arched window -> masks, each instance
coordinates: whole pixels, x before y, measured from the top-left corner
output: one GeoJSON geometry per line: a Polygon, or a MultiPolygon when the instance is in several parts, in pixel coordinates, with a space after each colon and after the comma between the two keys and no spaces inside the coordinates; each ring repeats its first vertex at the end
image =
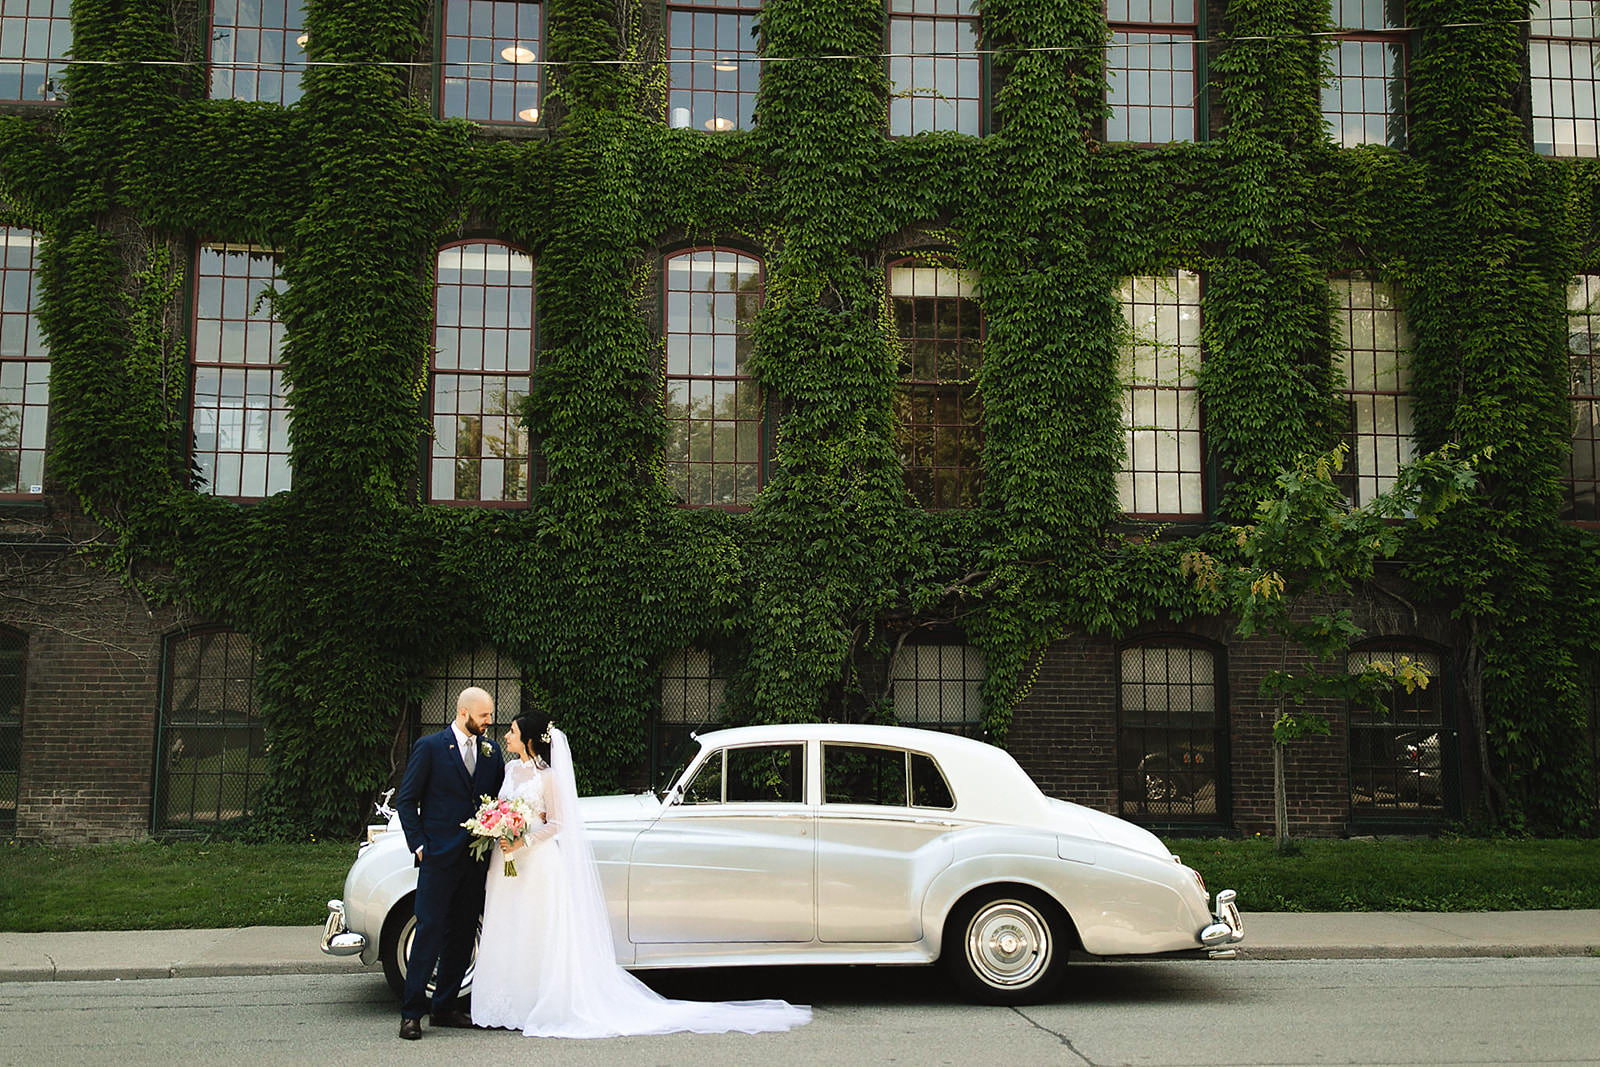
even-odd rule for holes
{"type": "Polygon", "coordinates": [[[23,101],[58,101],[66,65],[63,61],[71,51],[73,39],[70,18],[70,0],[38,0],[22,3],[13,1],[5,4],[0,19],[0,99],[23,101]]]}
{"type": "Polygon", "coordinates": [[[754,109],[761,71],[754,29],[760,12],[760,0],[695,0],[666,3],[669,126],[719,132],[753,127],[754,109]]]}
{"type": "Polygon", "coordinates": [[[446,247],[438,254],[435,345],[431,391],[433,431],[427,493],[432,502],[507,506],[524,505],[531,498],[531,441],[518,409],[530,390],[534,351],[534,263],[529,256],[499,242],[471,242],[446,247]]]}
{"type": "Polygon", "coordinates": [[[540,55],[544,4],[522,0],[444,0],[440,116],[492,123],[533,123],[539,120],[541,101],[540,55]]]}
{"type": "Polygon", "coordinates": [[[931,260],[905,260],[889,265],[888,295],[892,305],[900,347],[899,384],[894,398],[897,446],[910,495],[924,508],[943,509],[976,505],[981,484],[982,402],[976,385],[982,357],[983,320],[975,276],[935,257],[931,260]]]}
{"type": "Polygon", "coordinates": [[[37,237],[31,230],[0,227],[0,309],[0,498],[37,496],[42,490],[49,394],[49,353],[41,334],[34,310],[37,297],[37,237]]]}
{"type": "Polygon", "coordinates": [[[194,460],[207,493],[242,500],[261,499],[290,488],[287,392],[280,361],[284,329],[274,314],[268,291],[284,291],[273,252],[249,247],[204,246],[197,256],[191,409],[194,460]]]}
{"type": "Polygon", "coordinates": [[[982,690],[987,674],[986,658],[981,649],[956,641],[928,641],[902,644],[892,657],[889,667],[891,696],[896,720],[900,725],[955,733],[977,737],[983,732],[982,690]]]}
{"type": "Polygon", "coordinates": [[[308,41],[302,0],[213,0],[210,47],[211,97],[291,104],[300,98],[308,41]]]}
{"type": "Polygon", "coordinates": [[[20,777],[23,697],[23,670],[27,639],[25,635],[0,626],[0,836],[15,833],[20,777]]]}
{"type": "Polygon", "coordinates": [[[1348,672],[1359,675],[1376,663],[1395,663],[1407,656],[1428,673],[1430,683],[1409,693],[1397,685],[1380,700],[1352,702],[1348,710],[1351,804],[1353,821],[1437,821],[1443,819],[1456,793],[1455,732],[1445,714],[1448,680],[1441,675],[1442,657],[1436,652],[1401,643],[1372,643],[1347,654],[1348,672]]]}
{"type": "Polygon", "coordinates": [[[1118,722],[1118,760],[1122,815],[1138,821],[1215,823],[1221,819],[1227,808],[1226,698],[1220,652],[1185,638],[1151,638],[1119,649],[1118,722]]]}
{"type": "Polygon", "coordinates": [[[153,822],[155,833],[208,830],[248,815],[266,779],[267,759],[263,726],[255,702],[254,680],[256,657],[252,641],[244,635],[228,630],[210,630],[177,634],[166,641],[163,650],[163,698],[157,740],[158,769],[153,822]]]}
{"type": "Polygon", "coordinates": [[[665,412],[668,423],[666,462],[669,485],[680,502],[693,506],[747,506],[752,503],[763,482],[762,432],[764,415],[762,393],[747,369],[753,345],[751,329],[763,296],[763,267],[760,259],[726,249],[710,248],[677,253],[665,260],[665,412]]]}
{"type": "Polygon", "coordinates": [[[982,132],[985,81],[983,60],[979,53],[980,20],[972,0],[942,0],[937,4],[924,0],[889,0],[888,26],[889,134],[899,136],[944,129],[977,136],[982,132]]]}

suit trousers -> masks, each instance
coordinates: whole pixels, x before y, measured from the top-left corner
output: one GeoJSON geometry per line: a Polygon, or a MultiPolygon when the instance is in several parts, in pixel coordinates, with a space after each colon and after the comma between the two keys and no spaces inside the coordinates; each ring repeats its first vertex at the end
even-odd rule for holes
{"type": "Polygon", "coordinates": [[[456,997],[472,957],[485,896],[486,864],[473,859],[464,847],[453,855],[433,861],[425,854],[420,866],[414,908],[417,923],[411,947],[402,1012],[403,1018],[420,1018],[424,1013],[446,1011],[456,997]],[[431,999],[428,992],[429,980],[435,981],[431,999]]]}

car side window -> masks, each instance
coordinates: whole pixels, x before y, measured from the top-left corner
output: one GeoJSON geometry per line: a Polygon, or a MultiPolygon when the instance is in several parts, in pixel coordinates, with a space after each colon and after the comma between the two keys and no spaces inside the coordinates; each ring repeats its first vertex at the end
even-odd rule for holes
{"type": "Polygon", "coordinates": [[[731,802],[778,802],[797,803],[803,801],[804,781],[804,744],[742,747],[727,750],[726,801],[731,802]]]}
{"type": "Polygon", "coordinates": [[[912,806],[919,807],[954,809],[955,802],[947,781],[931,756],[919,753],[912,753],[910,759],[912,806]]]}
{"type": "Polygon", "coordinates": [[[690,804],[722,803],[723,798],[722,792],[724,752],[719,750],[706,758],[682,794],[682,804],[690,804]]]}
{"type": "Polygon", "coordinates": [[[904,807],[907,803],[906,774],[907,753],[903,750],[850,745],[824,744],[824,803],[861,804],[904,807]]]}

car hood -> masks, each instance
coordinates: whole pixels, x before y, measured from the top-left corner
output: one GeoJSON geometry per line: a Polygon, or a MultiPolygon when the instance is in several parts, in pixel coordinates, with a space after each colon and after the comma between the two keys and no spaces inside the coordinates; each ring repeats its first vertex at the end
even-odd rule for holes
{"type": "Polygon", "coordinates": [[[585,824],[646,820],[652,820],[659,814],[661,807],[660,801],[651,793],[593,796],[580,798],[579,803],[585,824]]]}
{"type": "Polygon", "coordinates": [[[1055,817],[1053,821],[1058,831],[1093,838],[1105,843],[1170,861],[1173,855],[1156,835],[1145,829],[1118,817],[1063,800],[1049,798],[1050,808],[1055,817]]]}

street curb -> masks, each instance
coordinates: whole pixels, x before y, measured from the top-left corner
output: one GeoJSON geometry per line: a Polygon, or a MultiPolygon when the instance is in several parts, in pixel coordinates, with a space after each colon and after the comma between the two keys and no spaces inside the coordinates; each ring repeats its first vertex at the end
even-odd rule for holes
{"type": "Polygon", "coordinates": [[[1545,945],[1508,944],[1504,945],[1477,944],[1473,945],[1358,946],[1296,946],[1247,948],[1244,944],[1237,947],[1238,959],[1257,961],[1280,960],[1284,961],[1370,959],[1448,959],[1471,958],[1566,957],[1600,956],[1600,946],[1564,944],[1545,945]]]}

